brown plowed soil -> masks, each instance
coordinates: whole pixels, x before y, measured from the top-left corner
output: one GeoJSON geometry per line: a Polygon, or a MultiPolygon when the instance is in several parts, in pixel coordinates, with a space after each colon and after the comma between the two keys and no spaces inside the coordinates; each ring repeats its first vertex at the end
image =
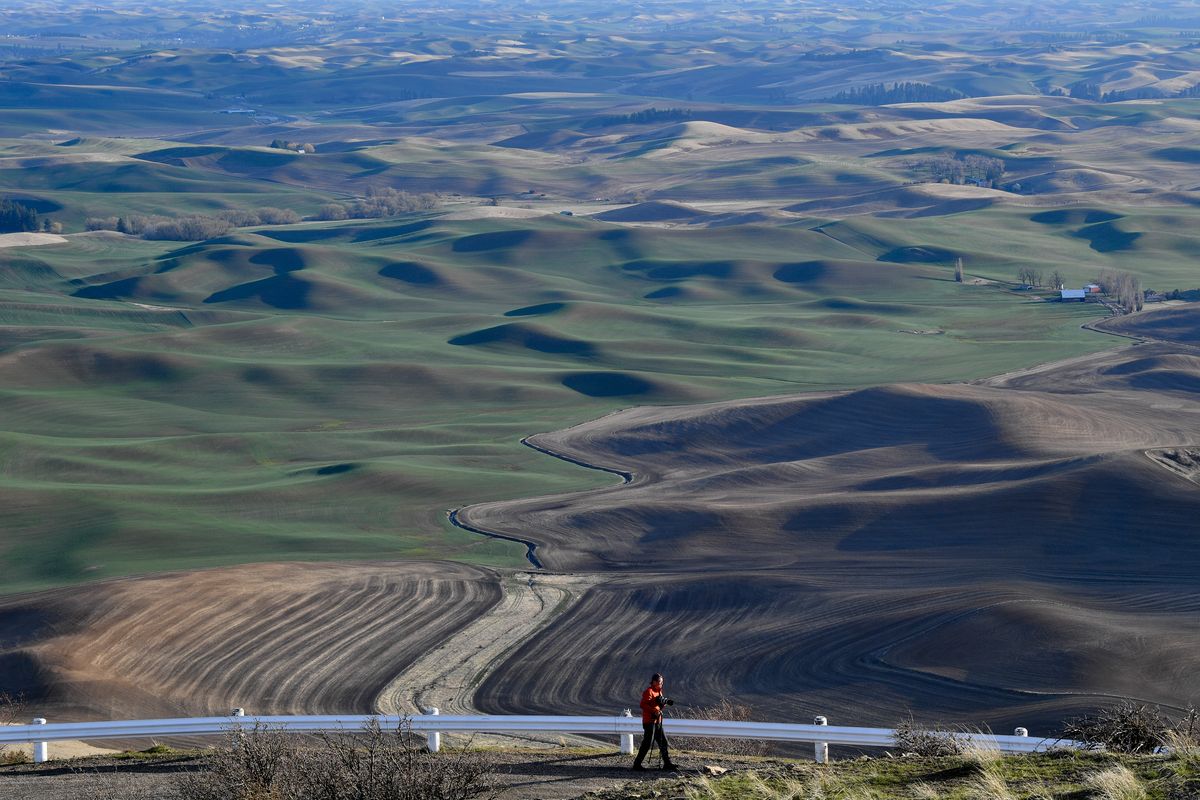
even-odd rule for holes
{"type": "Polygon", "coordinates": [[[363,564],[266,564],[109,582],[0,600],[0,667],[8,690],[25,694],[34,713],[61,720],[145,718],[229,713],[234,706],[253,714],[371,713],[376,695],[408,665],[484,613],[500,599],[499,577],[493,572],[460,564],[410,562],[363,564]]]}
{"type": "Polygon", "coordinates": [[[480,687],[475,704],[483,710],[534,713],[563,705],[598,711],[632,703],[650,671],[664,670],[680,698],[699,706],[726,695],[754,706],[760,717],[790,721],[823,713],[833,723],[890,725],[908,716],[1051,732],[1064,717],[1122,696],[1181,706],[1200,695],[1200,534],[1200,487],[1147,454],[1200,445],[1200,353],[1184,345],[1141,345],[974,385],[898,385],[842,393],[670,408],[634,408],[565,431],[533,437],[534,444],[583,462],[634,473],[632,483],[578,494],[480,505],[460,513],[473,526],[533,540],[548,568],[619,572],[501,666],[480,687]]]}

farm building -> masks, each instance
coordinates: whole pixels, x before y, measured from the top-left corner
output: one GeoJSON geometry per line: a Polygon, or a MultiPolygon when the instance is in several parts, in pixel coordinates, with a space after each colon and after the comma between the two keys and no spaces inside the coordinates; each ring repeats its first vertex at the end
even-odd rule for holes
{"type": "Polygon", "coordinates": [[[1062,289],[1060,292],[1062,301],[1074,300],[1075,301],[1084,302],[1088,293],[1085,289],[1062,289]]]}

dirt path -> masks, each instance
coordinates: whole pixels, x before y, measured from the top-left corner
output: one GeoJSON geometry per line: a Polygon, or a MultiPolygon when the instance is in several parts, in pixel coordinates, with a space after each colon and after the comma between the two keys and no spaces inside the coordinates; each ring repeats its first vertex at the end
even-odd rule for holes
{"type": "MultiPolygon", "coordinates": [[[[473,690],[505,656],[576,603],[590,587],[604,580],[599,576],[575,574],[552,574],[541,572],[518,572],[506,576],[502,582],[503,598],[489,612],[425,655],[393,679],[375,700],[376,711],[387,714],[417,714],[427,707],[437,707],[442,714],[481,714],[472,704],[473,690]]],[[[560,745],[564,739],[595,744],[590,740],[554,735],[526,737],[485,737],[511,743],[515,740],[560,745]]]]}

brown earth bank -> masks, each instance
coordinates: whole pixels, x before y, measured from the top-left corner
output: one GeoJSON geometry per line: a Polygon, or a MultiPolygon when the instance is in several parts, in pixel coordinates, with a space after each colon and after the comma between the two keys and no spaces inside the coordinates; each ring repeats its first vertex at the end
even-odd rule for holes
{"type": "Polygon", "coordinates": [[[245,707],[248,713],[372,713],[375,698],[399,672],[492,607],[502,597],[496,573],[448,561],[362,564],[264,564],[114,581],[0,599],[0,690],[25,695],[31,714],[61,720],[149,718],[230,713],[232,707],[245,707]]]}
{"type": "Polygon", "coordinates": [[[570,495],[478,505],[460,513],[472,526],[532,540],[549,569],[596,570],[616,575],[493,671],[475,696],[481,710],[540,713],[565,705],[602,712],[636,703],[636,687],[655,669],[670,675],[670,690],[690,705],[706,705],[725,695],[753,706],[759,719],[796,720],[823,713],[834,723],[891,725],[906,717],[1052,732],[1064,718],[1126,696],[1182,708],[1200,697],[1200,594],[1195,577],[1200,574],[1200,487],[1155,455],[1200,445],[1200,350],[1160,341],[968,385],[897,385],[849,392],[668,408],[633,408],[564,431],[532,437],[532,444],[583,462],[634,474],[630,484],[570,495]]]}

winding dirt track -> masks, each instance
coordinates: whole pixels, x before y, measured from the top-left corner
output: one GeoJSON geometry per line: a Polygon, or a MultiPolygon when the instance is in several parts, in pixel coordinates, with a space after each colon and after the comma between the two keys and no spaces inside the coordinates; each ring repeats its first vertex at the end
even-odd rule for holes
{"type": "Polygon", "coordinates": [[[503,597],[496,605],[435,648],[424,654],[396,676],[376,699],[376,709],[383,714],[419,714],[429,707],[438,707],[441,713],[456,714],[480,713],[472,702],[472,692],[496,661],[572,607],[586,590],[600,581],[599,577],[520,572],[504,577],[501,583],[503,597]]]}
{"type": "MultiPolygon", "coordinates": [[[[515,648],[573,607],[587,590],[601,580],[598,576],[520,572],[505,576],[501,582],[503,596],[499,603],[439,645],[423,655],[395,677],[376,699],[376,710],[385,714],[420,714],[433,705],[443,714],[473,714],[481,712],[473,703],[473,692],[494,665],[510,655],[515,648]]],[[[488,740],[557,743],[564,737],[534,735],[517,737],[489,736],[488,740]]]]}

